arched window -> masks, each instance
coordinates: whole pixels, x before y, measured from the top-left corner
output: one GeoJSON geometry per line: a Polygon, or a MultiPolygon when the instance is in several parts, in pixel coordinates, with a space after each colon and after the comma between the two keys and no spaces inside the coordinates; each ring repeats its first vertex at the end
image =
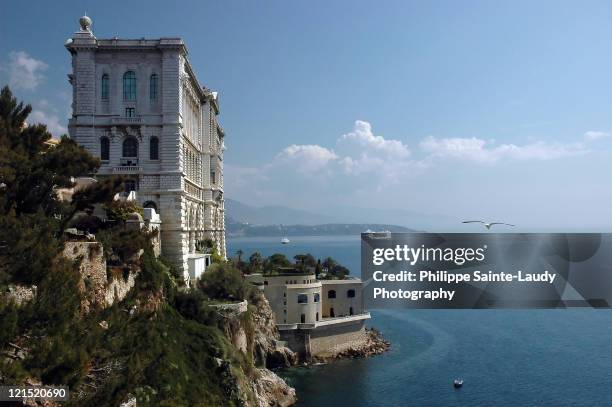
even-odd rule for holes
{"type": "Polygon", "coordinates": [[[123,92],[124,100],[136,100],[136,75],[134,71],[127,71],[123,76],[123,92]]]}
{"type": "Polygon", "coordinates": [[[137,140],[133,137],[127,137],[123,142],[122,156],[128,158],[137,157],[138,155],[138,144],[137,140]]]}
{"type": "Polygon", "coordinates": [[[349,315],[354,315],[354,312],[353,307],[350,307],[349,310],[349,315]]]}
{"type": "Polygon", "coordinates": [[[100,159],[104,161],[105,161],[109,160],[110,152],[110,145],[109,138],[105,136],[100,138],[100,159]]]}
{"type": "Polygon", "coordinates": [[[151,100],[155,100],[157,99],[158,91],[158,75],[153,73],[150,77],[150,98],[151,100]]]}
{"type": "Polygon", "coordinates": [[[102,100],[106,100],[108,99],[109,89],[109,78],[108,74],[103,74],[101,80],[101,98],[102,100]]]}
{"type": "Polygon", "coordinates": [[[355,290],[353,289],[349,289],[347,292],[347,297],[350,298],[354,298],[355,296],[355,290]]]}
{"type": "Polygon", "coordinates": [[[143,208],[151,208],[157,211],[157,204],[153,201],[147,201],[143,204],[143,208]]]}
{"type": "Polygon", "coordinates": [[[329,290],[328,293],[328,299],[331,299],[336,298],[336,291],[334,290],[329,290]]]}
{"type": "Polygon", "coordinates": [[[153,136],[150,140],[150,159],[153,160],[158,160],[159,158],[159,140],[157,137],[153,136]]]}
{"type": "Polygon", "coordinates": [[[314,297],[313,301],[316,303],[318,303],[320,300],[320,294],[318,293],[314,293],[314,297]]]}

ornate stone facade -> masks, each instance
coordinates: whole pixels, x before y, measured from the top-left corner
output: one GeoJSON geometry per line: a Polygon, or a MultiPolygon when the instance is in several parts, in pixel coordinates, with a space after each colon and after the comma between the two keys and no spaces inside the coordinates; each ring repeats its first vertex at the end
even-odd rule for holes
{"type": "Polygon", "coordinates": [[[119,174],[127,176],[126,189],[137,191],[138,200],[144,207],[153,207],[160,214],[162,225],[161,238],[163,255],[175,264],[189,281],[188,259],[196,257],[196,241],[208,238],[214,239],[218,253],[225,257],[225,240],[223,174],[224,133],[218,122],[219,104],[218,94],[200,85],[187,58],[189,52],[181,38],[137,39],[97,39],[91,29],[91,19],[84,17],[80,21],[81,27],[65,45],[72,57],[72,73],[68,76],[73,88],[72,117],[69,121],[69,136],[103,161],[97,177],[119,174]]]}

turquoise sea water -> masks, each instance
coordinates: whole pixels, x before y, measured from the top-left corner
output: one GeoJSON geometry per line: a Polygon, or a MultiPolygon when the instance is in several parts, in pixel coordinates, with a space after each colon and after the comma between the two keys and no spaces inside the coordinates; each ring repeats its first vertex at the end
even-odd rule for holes
{"type": "MultiPolygon", "coordinates": [[[[569,310],[373,310],[370,325],[379,329],[392,345],[391,351],[372,359],[344,360],[321,366],[289,369],[280,373],[297,391],[300,406],[612,406],[612,310],[573,309],[569,310]],[[452,386],[452,379],[458,375],[465,379],[464,387],[456,391],[452,386]]],[[[331,256],[351,269],[351,275],[360,275],[360,236],[335,237],[292,237],[291,245],[280,245],[280,238],[241,238],[228,240],[228,255],[242,248],[246,257],[256,250],[266,255],[278,252],[291,256],[300,253],[310,252],[317,257],[331,256]]]]}

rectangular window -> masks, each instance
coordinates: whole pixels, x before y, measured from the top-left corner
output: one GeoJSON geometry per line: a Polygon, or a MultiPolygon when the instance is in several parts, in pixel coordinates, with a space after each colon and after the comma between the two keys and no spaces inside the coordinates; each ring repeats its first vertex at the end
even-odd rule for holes
{"type": "Polygon", "coordinates": [[[130,107],[125,109],[125,117],[132,118],[130,117],[135,117],[135,108],[130,107]]]}
{"type": "Polygon", "coordinates": [[[136,100],[136,75],[134,71],[127,71],[123,77],[123,90],[124,100],[136,100]]]}
{"type": "Polygon", "coordinates": [[[103,100],[107,100],[108,98],[109,84],[109,77],[106,73],[102,76],[101,83],[101,97],[103,100]]]}
{"type": "Polygon", "coordinates": [[[212,171],[211,174],[211,183],[214,184],[216,183],[216,175],[215,171],[212,171]]]}
{"type": "Polygon", "coordinates": [[[307,294],[298,294],[298,298],[297,300],[298,304],[304,304],[308,303],[308,298],[307,294]]]}
{"type": "Polygon", "coordinates": [[[152,74],[150,78],[150,98],[152,101],[156,99],[157,99],[158,89],[158,78],[157,74],[152,74]]]}

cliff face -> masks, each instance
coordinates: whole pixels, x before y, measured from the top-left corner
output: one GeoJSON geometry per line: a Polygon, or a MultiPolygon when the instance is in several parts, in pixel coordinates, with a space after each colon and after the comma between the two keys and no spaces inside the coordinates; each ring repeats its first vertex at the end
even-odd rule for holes
{"type": "Polygon", "coordinates": [[[293,365],[297,360],[296,355],[286,347],[278,346],[278,332],[276,328],[274,316],[268,302],[262,294],[255,296],[255,302],[247,308],[236,304],[233,310],[227,307],[218,311],[224,315],[226,323],[225,328],[226,334],[236,349],[250,359],[255,367],[252,371],[246,373],[246,380],[236,381],[236,385],[243,394],[244,405],[260,407],[285,407],[293,405],[296,401],[295,390],[287,385],[285,381],[268,368],[293,365]],[[250,401],[246,394],[252,394],[254,400],[250,401]]]}
{"type": "MultiPolygon", "coordinates": [[[[222,390],[223,398],[228,404],[249,407],[288,407],[296,402],[295,390],[269,368],[293,366],[297,361],[297,356],[280,342],[273,311],[261,292],[251,296],[251,302],[244,301],[239,303],[213,305],[216,314],[222,316],[220,337],[225,336],[229,341],[214,342],[214,349],[224,347],[230,352],[221,352],[215,359],[216,363],[213,369],[222,390]]],[[[164,312],[165,297],[162,288],[144,290],[135,282],[139,276],[146,275],[146,266],[137,261],[142,252],[129,264],[122,266],[109,266],[104,258],[102,245],[96,241],[66,242],[62,255],[78,264],[79,279],[78,288],[82,295],[81,306],[81,315],[95,316],[114,304],[120,303],[120,316],[105,315],[110,319],[101,321],[95,325],[92,335],[115,337],[130,337],[131,333],[119,330],[122,323],[147,318],[147,329],[157,328],[163,334],[170,336],[165,324],[171,324],[175,328],[183,329],[182,320],[175,314],[164,312]]],[[[88,377],[79,389],[84,389],[82,399],[93,400],[105,392],[90,389],[104,388],[109,380],[99,366],[88,373],[88,377]]],[[[25,303],[36,295],[36,287],[24,291],[17,287],[8,294],[25,303]]],[[[126,374],[118,368],[109,370],[108,376],[126,374]]],[[[181,338],[192,333],[186,330],[172,333],[181,338]]],[[[134,322],[125,323],[125,330],[135,330],[134,322]]],[[[143,387],[139,385],[129,391],[134,392],[143,387]]],[[[148,345],[156,340],[146,341],[148,345]]],[[[120,356],[112,356],[118,360],[120,356]]],[[[126,400],[134,398],[130,395],[126,400]]]]}
{"type": "Polygon", "coordinates": [[[253,321],[257,329],[255,329],[254,344],[253,354],[255,362],[258,366],[264,366],[270,369],[281,367],[289,367],[297,363],[297,355],[288,348],[284,346],[279,346],[279,334],[276,325],[274,314],[267,299],[260,292],[254,305],[255,310],[252,315],[253,321]]]}
{"type": "Polygon", "coordinates": [[[81,308],[84,315],[95,309],[99,310],[109,307],[115,302],[120,302],[134,286],[139,270],[135,262],[129,267],[108,267],[104,256],[102,244],[95,241],[69,241],[64,244],[63,256],[79,263],[79,271],[81,279],[79,283],[79,289],[84,295],[81,308]]]}

